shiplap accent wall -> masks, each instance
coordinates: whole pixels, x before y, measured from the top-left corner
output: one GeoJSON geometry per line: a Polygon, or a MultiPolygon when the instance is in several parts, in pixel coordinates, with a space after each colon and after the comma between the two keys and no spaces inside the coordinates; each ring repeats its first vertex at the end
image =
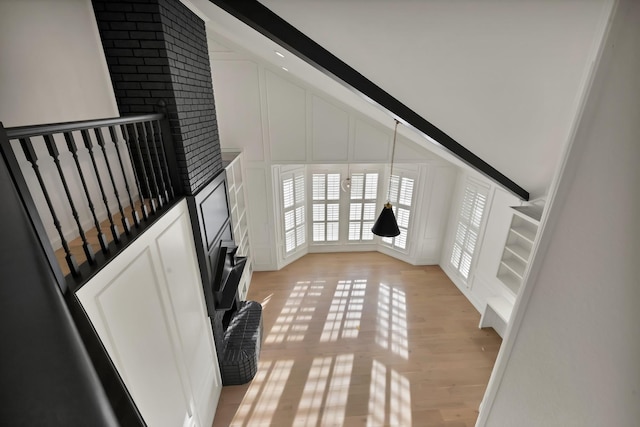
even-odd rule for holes
{"type": "MultiPolygon", "coordinates": [[[[215,28],[208,28],[208,41],[222,150],[243,150],[247,180],[246,187],[249,208],[252,213],[249,231],[256,270],[271,270],[281,268],[284,262],[278,252],[282,242],[276,225],[278,220],[277,189],[278,177],[273,176],[273,165],[346,164],[389,164],[392,155],[393,121],[390,117],[387,123],[379,123],[348,106],[301,81],[286,72],[264,63],[215,32],[215,28]]],[[[425,149],[403,134],[402,128],[398,135],[395,158],[397,165],[405,163],[419,174],[417,205],[413,213],[416,217],[411,251],[399,256],[409,262],[436,264],[439,260],[457,167],[425,149]]],[[[381,179],[381,184],[386,187],[388,171],[381,179]]]]}

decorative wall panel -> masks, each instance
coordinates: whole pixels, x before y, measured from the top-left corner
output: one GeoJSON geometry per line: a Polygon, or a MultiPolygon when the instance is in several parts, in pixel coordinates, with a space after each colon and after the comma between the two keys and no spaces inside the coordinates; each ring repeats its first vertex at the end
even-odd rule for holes
{"type": "Polygon", "coordinates": [[[76,293],[147,424],[151,426],[211,426],[221,387],[221,382],[211,328],[206,312],[186,201],[182,201],[166,214],[76,293]]]}
{"type": "Polygon", "coordinates": [[[333,161],[344,162],[348,161],[349,129],[349,113],[336,107],[319,97],[314,95],[312,98],[312,121],[313,161],[333,161]]]}
{"type": "Polygon", "coordinates": [[[353,155],[354,162],[371,161],[388,161],[390,157],[392,137],[390,137],[390,131],[386,133],[380,129],[372,126],[364,121],[356,119],[355,136],[353,155]]]}
{"type": "Polygon", "coordinates": [[[248,60],[221,60],[213,59],[211,68],[215,70],[213,83],[216,102],[225,106],[217,111],[219,123],[219,131],[221,140],[225,148],[235,148],[243,150],[245,157],[248,161],[264,161],[263,139],[262,137],[260,91],[258,75],[258,67],[256,63],[248,60]]]}
{"type": "Polygon", "coordinates": [[[270,71],[266,71],[266,90],[268,110],[268,130],[271,152],[271,160],[275,162],[306,161],[306,95],[305,90],[283,79],[270,71]]]}

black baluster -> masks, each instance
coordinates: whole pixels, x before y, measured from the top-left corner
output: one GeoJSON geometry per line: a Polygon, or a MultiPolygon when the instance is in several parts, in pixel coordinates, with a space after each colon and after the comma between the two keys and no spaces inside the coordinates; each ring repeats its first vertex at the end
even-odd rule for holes
{"type": "Polygon", "coordinates": [[[142,170],[143,175],[143,179],[148,195],[152,213],[155,213],[157,208],[155,200],[152,196],[151,187],[150,189],[149,180],[146,170],[144,159],[140,148],[140,144],[141,138],[138,133],[138,129],[135,123],[131,125],[132,132],[133,130],[132,141],[136,142],[135,146],[138,156],[142,170]]]}
{"type": "Polygon", "coordinates": [[[158,145],[161,144],[160,136],[156,137],[154,126],[152,121],[147,123],[149,127],[150,140],[152,141],[153,150],[155,155],[156,165],[158,171],[158,175],[160,179],[160,185],[162,193],[162,197],[167,204],[169,200],[169,196],[164,178],[162,164],[161,166],[158,150],[158,145]]]}
{"type": "Polygon", "coordinates": [[[95,261],[95,255],[91,246],[87,240],[84,231],[80,222],[79,215],[76,209],[64,174],[60,163],[58,150],[53,135],[48,134],[43,136],[49,154],[53,159],[62,183],[72,215],[76,223],[80,237],[83,243],[83,250],[87,260],[92,265],[95,261]]]}
{"type": "MultiPolygon", "coordinates": [[[[144,198],[138,174],[138,171],[135,165],[132,148],[131,147],[131,142],[133,138],[129,133],[128,129],[128,125],[121,125],[121,129],[129,157],[130,164],[133,169],[134,179],[138,193],[140,201],[142,215],[144,220],[148,220],[148,210],[144,198]]],[[[133,211],[137,218],[137,212],[132,204],[133,211]]],[[[139,226],[139,222],[140,221],[136,222],[136,226],[139,226]]]]}
{"type": "Polygon", "coordinates": [[[98,144],[102,150],[104,159],[117,203],[119,211],[121,215],[121,222],[123,226],[125,232],[128,236],[130,233],[130,225],[126,217],[122,206],[119,198],[119,194],[108,158],[105,146],[104,138],[102,132],[101,128],[95,128],[94,131],[98,144]]]}
{"type": "Polygon", "coordinates": [[[118,144],[119,139],[118,139],[115,128],[114,126],[109,126],[109,132],[116,151],[117,157],[124,181],[124,183],[130,205],[132,218],[135,226],[139,226],[140,220],[133,201],[129,185],[118,144]]]}
{"type": "Polygon", "coordinates": [[[103,202],[105,206],[110,226],[111,233],[115,242],[118,243],[120,242],[120,234],[117,226],[114,222],[108,205],[108,201],[104,189],[92,147],[93,146],[90,135],[88,130],[84,129],[81,133],[85,146],[89,153],[97,180],[102,197],[103,202]]]}
{"type": "Polygon", "coordinates": [[[153,160],[153,156],[151,150],[149,146],[149,139],[145,122],[139,123],[141,131],[140,134],[141,139],[144,143],[146,150],[148,158],[151,179],[159,207],[163,207],[164,201],[159,189],[157,176],[154,169],[153,160]]]}
{"type": "Polygon", "coordinates": [[[172,183],[168,164],[165,151],[165,145],[163,139],[162,127],[159,121],[154,122],[157,126],[157,130],[158,140],[160,145],[160,149],[159,151],[162,155],[163,167],[163,171],[166,177],[166,181],[168,184],[169,194],[171,199],[175,199],[175,194],[172,183]]]}
{"type": "Polygon", "coordinates": [[[26,158],[30,162],[42,191],[46,202],[53,220],[53,223],[61,240],[61,244],[65,253],[65,259],[72,275],[77,276],[79,275],[78,265],[74,257],[71,253],[66,240],[63,234],[60,223],[58,219],[47,190],[39,170],[39,166],[37,164],[37,156],[31,142],[30,138],[20,138],[20,143],[26,158]]]}
{"type": "Polygon", "coordinates": [[[77,146],[74,138],[71,132],[65,132],[64,135],[68,148],[72,155],[81,181],[87,202],[92,215],[97,233],[97,237],[102,251],[107,253],[108,249],[108,241],[101,229],[101,227],[96,215],[94,205],[91,198],[81,166],[79,160],[77,153],[77,146]]]}

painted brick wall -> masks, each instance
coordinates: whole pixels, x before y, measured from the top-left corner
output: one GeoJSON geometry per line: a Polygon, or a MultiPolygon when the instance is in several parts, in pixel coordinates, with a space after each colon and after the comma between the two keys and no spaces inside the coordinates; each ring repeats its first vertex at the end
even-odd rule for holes
{"type": "Polygon", "coordinates": [[[204,22],[177,0],[93,0],[93,5],[119,109],[121,115],[158,112],[160,100],[165,102],[176,149],[176,154],[185,193],[189,195],[194,194],[220,171],[222,167],[214,98],[204,22]]]}

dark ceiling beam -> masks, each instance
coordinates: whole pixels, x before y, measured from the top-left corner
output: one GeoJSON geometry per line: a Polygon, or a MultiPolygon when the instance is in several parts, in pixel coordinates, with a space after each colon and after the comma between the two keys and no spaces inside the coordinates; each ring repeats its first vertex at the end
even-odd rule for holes
{"type": "Polygon", "coordinates": [[[361,96],[386,110],[395,118],[434,140],[462,161],[512,192],[524,200],[529,200],[529,193],[517,184],[457,142],[451,137],[358,72],[257,1],[253,0],[209,0],[238,19],[315,67],[319,70],[337,80],[361,96]]]}

